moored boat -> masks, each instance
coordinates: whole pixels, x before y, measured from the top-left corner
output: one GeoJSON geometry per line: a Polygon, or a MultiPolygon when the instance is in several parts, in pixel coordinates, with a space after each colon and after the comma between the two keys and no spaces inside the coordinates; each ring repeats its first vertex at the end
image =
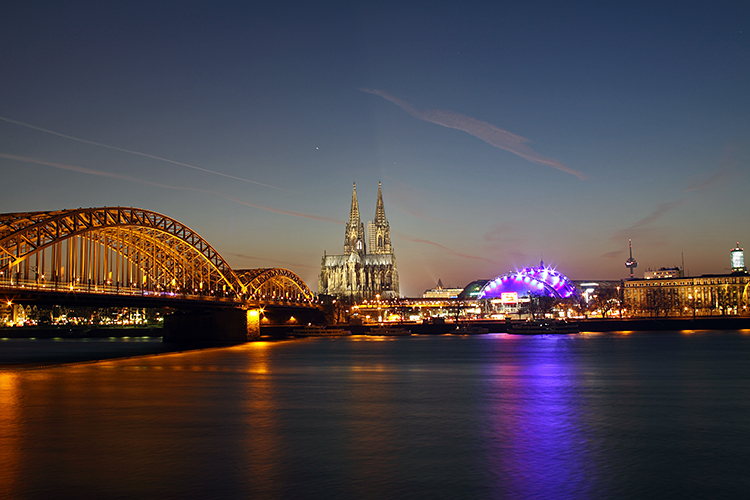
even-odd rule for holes
{"type": "Polygon", "coordinates": [[[308,325],[292,331],[292,335],[297,336],[341,336],[352,335],[351,331],[338,328],[329,328],[322,326],[308,325]]]}
{"type": "Polygon", "coordinates": [[[407,329],[400,327],[392,326],[380,325],[371,329],[365,334],[375,336],[407,336],[411,335],[411,331],[407,329]]]}
{"type": "Polygon", "coordinates": [[[524,322],[518,322],[514,323],[510,321],[506,321],[506,332],[514,334],[562,334],[579,333],[579,324],[576,322],[568,322],[564,320],[528,320],[524,322]]]}
{"type": "Polygon", "coordinates": [[[488,334],[490,329],[481,326],[470,324],[464,324],[459,326],[451,333],[460,335],[483,334],[488,334]]]}

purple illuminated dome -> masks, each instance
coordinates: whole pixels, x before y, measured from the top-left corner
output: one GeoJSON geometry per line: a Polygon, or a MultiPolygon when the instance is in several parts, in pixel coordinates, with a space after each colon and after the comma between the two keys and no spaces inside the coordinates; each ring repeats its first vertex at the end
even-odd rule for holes
{"type": "Polygon", "coordinates": [[[542,261],[538,267],[531,267],[501,275],[488,282],[478,294],[477,299],[488,299],[501,298],[503,293],[516,293],[520,297],[532,294],[540,294],[555,298],[579,297],[575,285],[563,274],[545,265],[542,261]]]}

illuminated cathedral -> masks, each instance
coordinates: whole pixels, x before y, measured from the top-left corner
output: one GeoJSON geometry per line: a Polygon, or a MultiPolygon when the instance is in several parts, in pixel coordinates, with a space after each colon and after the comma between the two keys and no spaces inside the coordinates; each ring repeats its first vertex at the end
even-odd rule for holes
{"type": "Polygon", "coordinates": [[[375,216],[374,220],[367,223],[367,232],[363,223],[361,222],[355,183],[353,190],[349,222],[346,224],[343,255],[323,255],[317,293],[337,296],[342,299],[358,302],[362,300],[370,300],[378,296],[382,299],[399,297],[399,283],[395,257],[391,243],[389,223],[386,219],[380,182],[379,184],[375,216]]]}

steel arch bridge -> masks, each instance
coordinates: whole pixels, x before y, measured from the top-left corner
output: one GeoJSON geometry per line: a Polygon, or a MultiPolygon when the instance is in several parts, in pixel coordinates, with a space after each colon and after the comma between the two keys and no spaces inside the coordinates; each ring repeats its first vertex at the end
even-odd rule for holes
{"type": "Polygon", "coordinates": [[[0,214],[0,283],[6,286],[56,288],[121,294],[147,291],[185,295],[245,296],[252,295],[257,298],[269,291],[275,297],[299,298],[312,302],[312,293],[298,275],[285,269],[245,270],[239,276],[216,250],[196,232],[174,219],[152,211],[126,207],[104,207],[38,212],[0,214]]]}
{"type": "Polygon", "coordinates": [[[271,299],[280,298],[284,299],[297,298],[302,298],[312,302],[313,294],[303,280],[293,272],[282,268],[261,268],[257,269],[236,270],[240,282],[244,284],[247,293],[252,295],[255,299],[271,299]]]}

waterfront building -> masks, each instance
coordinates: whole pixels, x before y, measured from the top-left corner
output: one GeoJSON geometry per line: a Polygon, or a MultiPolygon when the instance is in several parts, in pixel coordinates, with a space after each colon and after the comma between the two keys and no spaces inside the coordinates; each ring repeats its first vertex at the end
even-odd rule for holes
{"type": "Polygon", "coordinates": [[[468,284],[461,292],[458,296],[458,300],[467,300],[472,301],[476,300],[483,287],[486,285],[489,280],[482,279],[476,280],[468,284]]]}
{"type": "Polygon", "coordinates": [[[11,326],[13,323],[13,304],[8,304],[5,300],[0,303],[0,326],[11,326]]]}
{"type": "Polygon", "coordinates": [[[498,276],[484,285],[477,297],[479,299],[495,299],[509,296],[515,294],[516,297],[527,296],[534,294],[542,295],[558,299],[565,299],[578,296],[577,288],[566,276],[552,268],[545,266],[542,261],[539,266],[534,266],[511,272],[498,276]]]}
{"type": "Polygon", "coordinates": [[[679,268],[659,270],[664,272],[657,275],[658,271],[652,276],[647,273],[644,279],[635,279],[624,283],[623,300],[628,315],[635,316],[653,316],[658,317],[685,316],[745,315],[750,314],[748,307],[748,289],[750,285],[750,277],[744,263],[744,250],[738,245],[730,251],[732,270],[731,274],[705,275],[698,277],[684,277],[684,273],[679,268]]]}
{"type": "Polygon", "coordinates": [[[431,289],[425,290],[422,296],[424,298],[456,298],[463,292],[464,288],[450,288],[452,287],[445,288],[443,285],[441,280],[439,279],[436,287],[431,289]]]}
{"type": "Polygon", "coordinates": [[[568,299],[578,300],[579,293],[574,283],[563,274],[541,262],[539,266],[533,266],[503,274],[485,283],[477,295],[477,300],[483,301],[485,311],[491,314],[515,314],[532,301],[542,301],[547,302],[551,300],[568,299]]]}
{"type": "Polygon", "coordinates": [[[618,291],[622,284],[620,280],[615,281],[609,280],[572,280],[578,291],[581,298],[585,304],[590,305],[600,294],[611,295],[612,290],[618,291]]]}
{"type": "Polygon", "coordinates": [[[386,218],[382,194],[382,188],[379,182],[377,200],[374,220],[368,222],[366,234],[364,225],[361,221],[355,183],[353,190],[349,221],[346,225],[344,240],[344,252],[340,255],[328,255],[324,252],[322,259],[318,285],[318,293],[335,296],[354,302],[376,298],[385,299],[399,297],[399,282],[395,256],[391,242],[389,224],[386,218]]]}
{"type": "Polygon", "coordinates": [[[744,252],[743,248],[739,247],[739,243],[738,241],[735,248],[731,250],[731,270],[734,272],[746,272],[747,270],[745,266],[744,259],[744,252]]]}
{"type": "Polygon", "coordinates": [[[748,288],[750,284],[750,276],[745,271],[736,273],[717,275],[703,275],[699,277],[688,277],[637,279],[624,281],[624,306],[629,316],[652,316],[656,317],[685,316],[748,315],[748,288]]]}
{"type": "Polygon", "coordinates": [[[644,279],[651,279],[674,278],[680,278],[685,276],[683,270],[678,267],[674,267],[670,268],[666,267],[663,267],[657,270],[653,270],[649,269],[644,272],[644,279]]]}

